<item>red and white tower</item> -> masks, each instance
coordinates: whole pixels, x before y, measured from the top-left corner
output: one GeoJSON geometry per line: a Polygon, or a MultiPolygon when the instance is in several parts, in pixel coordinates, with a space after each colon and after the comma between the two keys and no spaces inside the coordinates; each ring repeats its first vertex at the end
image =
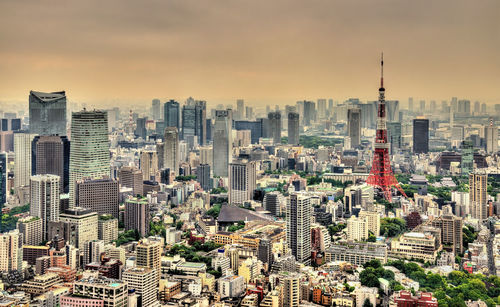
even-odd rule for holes
{"type": "Polygon", "coordinates": [[[387,134],[386,119],[385,96],[385,89],[383,83],[383,55],[382,53],[381,62],[381,84],[379,89],[379,93],[376,137],[374,147],[374,157],[372,163],[372,167],[367,182],[370,185],[380,188],[384,194],[386,200],[391,201],[392,197],[392,187],[398,189],[406,198],[406,195],[399,185],[399,184],[393,173],[390,163],[388,138],[387,134]]]}

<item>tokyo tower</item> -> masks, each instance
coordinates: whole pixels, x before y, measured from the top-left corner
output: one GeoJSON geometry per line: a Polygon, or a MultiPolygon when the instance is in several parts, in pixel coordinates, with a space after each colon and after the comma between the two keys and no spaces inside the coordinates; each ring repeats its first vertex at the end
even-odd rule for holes
{"type": "Polygon", "coordinates": [[[382,52],[381,61],[381,74],[378,103],[377,124],[376,137],[374,147],[374,154],[371,171],[367,180],[366,183],[382,190],[385,200],[392,201],[392,187],[398,189],[406,198],[406,195],[400,186],[393,173],[390,163],[388,138],[387,134],[386,121],[385,94],[385,89],[383,83],[383,54],[382,52]]]}

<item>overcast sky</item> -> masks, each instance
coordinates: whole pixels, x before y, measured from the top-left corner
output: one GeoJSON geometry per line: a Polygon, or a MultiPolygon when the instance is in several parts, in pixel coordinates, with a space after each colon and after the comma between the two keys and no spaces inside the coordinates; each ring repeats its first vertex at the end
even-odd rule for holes
{"type": "Polygon", "coordinates": [[[27,101],[29,90],[49,91],[66,90],[69,100],[97,104],[141,102],[150,104],[152,97],[185,99],[189,96],[206,100],[211,104],[231,102],[240,97],[255,105],[294,103],[301,99],[333,98],[340,101],[350,97],[377,100],[380,52],[384,51],[387,98],[407,100],[408,96],[425,99],[448,99],[452,96],[500,104],[500,0],[407,0],[306,0],[225,1],[215,0],[168,0],[146,1],[133,0],[37,1],[2,0],[0,4],[0,101],[27,101]]]}

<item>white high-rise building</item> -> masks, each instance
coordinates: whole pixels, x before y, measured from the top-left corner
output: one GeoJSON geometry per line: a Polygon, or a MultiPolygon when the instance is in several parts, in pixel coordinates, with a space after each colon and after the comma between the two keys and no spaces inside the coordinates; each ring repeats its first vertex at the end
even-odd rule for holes
{"type": "Polygon", "coordinates": [[[367,219],[365,218],[358,217],[352,216],[347,221],[347,236],[348,240],[357,241],[362,241],[367,239],[369,235],[368,230],[369,230],[368,225],[367,219]]]}
{"type": "Polygon", "coordinates": [[[496,153],[498,150],[498,127],[494,124],[492,119],[491,118],[489,125],[485,126],[484,131],[486,150],[487,153],[496,153]]]}
{"type": "Polygon", "coordinates": [[[137,268],[133,267],[125,270],[122,275],[122,280],[127,283],[129,289],[134,289],[140,297],[143,306],[160,306],[159,302],[157,299],[158,286],[157,277],[155,270],[148,268],[137,268]]]}
{"type": "Polygon", "coordinates": [[[70,193],[69,206],[72,207],[75,205],[75,194],[76,182],[85,178],[99,178],[110,175],[110,161],[107,114],[105,111],[84,111],[72,113],[71,132],[70,161],[70,172],[69,193],[70,193]]]}
{"type": "Polygon", "coordinates": [[[287,230],[286,228],[287,242],[289,247],[296,259],[299,262],[309,265],[311,260],[311,226],[312,206],[310,197],[300,194],[293,194],[289,196],[286,215],[287,230]]]}
{"type": "Polygon", "coordinates": [[[380,215],[378,212],[370,211],[366,211],[362,210],[359,214],[359,218],[365,219],[368,224],[368,230],[372,232],[375,236],[379,236],[380,234],[380,215]]]}
{"type": "Polygon", "coordinates": [[[283,282],[282,294],[283,300],[283,307],[298,307],[300,304],[300,275],[296,274],[292,274],[284,277],[283,282]]]}
{"type": "Polygon", "coordinates": [[[31,176],[30,185],[30,216],[38,217],[43,221],[42,226],[42,232],[46,241],[53,238],[47,238],[47,229],[48,222],[55,222],[59,221],[60,213],[60,177],[56,175],[47,174],[45,175],[41,175],[31,176]]]}
{"type": "Polygon", "coordinates": [[[30,182],[30,177],[32,173],[32,152],[31,145],[35,134],[26,133],[26,132],[14,133],[14,188],[16,189],[23,186],[28,186],[30,182]]]}
{"type": "Polygon", "coordinates": [[[167,127],[164,132],[164,167],[169,168],[172,173],[173,171],[177,177],[179,174],[179,165],[180,155],[179,148],[180,150],[179,143],[179,135],[177,127],[167,127]]]}
{"type": "Polygon", "coordinates": [[[214,127],[213,154],[213,176],[228,177],[228,173],[229,165],[232,161],[232,110],[216,110],[216,115],[214,127]]]}
{"type": "Polygon", "coordinates": [[[7,233],[0,233],[0,272],[8,272],[12,270],[22,271],[22,236],[17,229],[11,231],[7,233]]]}
{"type": "Polygon", "coordinates": [[[242,161],[236,161],[230,164],[229,177],[229,204],[242,204],[247,201],[252,200],[254,191],[256,188],[256,165],[254,161],[240,160],[242,161]]]}

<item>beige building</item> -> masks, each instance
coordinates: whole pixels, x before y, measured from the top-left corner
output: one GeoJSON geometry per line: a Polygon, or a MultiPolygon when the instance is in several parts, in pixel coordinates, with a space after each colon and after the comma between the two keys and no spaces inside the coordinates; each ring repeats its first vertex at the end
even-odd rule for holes
{"type": "Polygon", "coordinates": [[[398,238],[391,241],[391,256],[398,258],[402,258],[409,259],[413,258],[431,262],[431,263],[435,262],[439,249],[436,249],[436,239],[431,233],[409,232],[405,233],[398,238]]]}
{"type": "Polygon", "coordinates": [[[259,260],[255,257],[250,257],[246,259],[246,260],[242,262],[238,269],[238,275],[244,277],[247,284],[251,282],[254,282],[257,277],[260,273],[262,266],[259,260]]]}
{"type": "Polygon", "coordinates": [[[256,165],[254,161],[240,160],[242,161],[233,161],[229,166],[229,204],[242,204],[246,201],[252,200],[254,191],[256,187],[256,165]]]}
{"type": "Polygon", "coordinates": [[[154,240],[147,239],[143,239],[137,244],[136,251],[137,249],[136,262],[136,267],[149,268],[155,270],[157,277],[157,283],[159,282],[161,266],[162,242],[154,240]]]}
{"type": "Polygon", "coordinates": [[[136,293],[140,295],[140,299],[143,306],[160,306],[158,299],[157,301],[158,288],[158,284],[156,280],[156,273],[153,269],[147,268],[128,268],[123,272],[122,276],[122,280],[127,283],[130,289],[135,289],[136,293]]]}
{"type": "Polygon", "coordinates": [[[100,215],[98,221],[98,239],[104,241],[105,244],[111,243],[113,241],[118,239],[118,219],[114,218],[110,215],[100,215]]]}
{"type": "Polygon", "coordinates": [[[69,209],[64,213],[60,213],[60,221],[63,222],[68,223],[76,228],[76,248],[83,249],[86,243],[90,241],[98,240],[98,231],[96,231],[98,228],[98,215],[96,212],[92,212],[91,210],[79,207],[75,207],[70,209],[69,209]]]}
{"type": "Polygon", "coordinates": [[[7,233],[0,233],[0,272],[7,272],[12,270],[16,270],[21,271],[22,267],[22,248],[21,235],[18,230],[13,230],[7,233]]]}
{"type": "Polygon", "coordinates": [[[19,231],[23,236],[23,245],[33,245],[35,246],[40,244],[43,240],[43,221],[38,217],[29,216],[18,220],[17,227],[19,231]]]}
{"type": "Polygon", "coordinates": [[[139,195],[143,195],[143,172],[135,167],[128,166],[120,167],[119,176],[119,180],[121,187],[125,187],[132,188],[134,196],[139,195]]]}
{"type": "Polygon", "coordinates": [[[372,232],[375,236],[379,236],[380,234],[380,214],[377,212],[370,211],[366,211],[362,210],[359,214],[359,218],[365,218],[368,225],[368,230],[372,232]]]}
{"type": "Polygon", "coordinates": [[[152,180],[155,178],[158,171],[158,155],[156,151],[157,150],[145,150],[141,152],[140,159],[140,168],[142,172],[143,180],[152,180]]]}
{"type": "Polygon", "coordinates": [[[116,218],[118,218],[119,212],[119,184],[117,180],[111,179],[107,176],[103,176],[102,178],[98,179],[85,178],[77,181],[75,190],[77,206],[90,209],[95,212],[101,215],[106,214],[110,214],[116,218]]]}
{"type": "Polygon", "coordinates": [[[30,178],[32,174],[32,151],[31,147],[33,139],[36,136],[33,134],[23,132],[14,133],[14,189],[18,189],[19,187],[26,186],[30,185],[30,178]]]}
{"type": "Polygon", "coordinates": [[[55,222],[59,221],[60,209],[60,177],[56,175],[39,175],[31,176],[30,181],[30,215],[33,216],[38,217],[43,221],[42,226],[42,233],[46,241],[53,238],[46,238],[48,222],[55,222]]]}
{"type": "Polygon", "coordinates": [[[292,274],[285,276],[282,280],[282,299],[283,297],[282,306],[285,307],[298,307],[300,303],[300,275],[296,274],[292,274]]]}
{"type": "Polygon", "coordinates": [[[352,216],[347,221],[347,239],[351,241],[363,241],[367,239],[369,235],[368,230],[369,230],[368,225],[367,218],[364,218],[352,216]]]}
{"type": "Polygon", "coordinates": [[[487,208],[486,206],[488,198],[487,189],[487,174],[469,174],[469,198],[471,209],[471,213],[472,217],[478,219],[482,220],[487,218],[487,208]]]}

